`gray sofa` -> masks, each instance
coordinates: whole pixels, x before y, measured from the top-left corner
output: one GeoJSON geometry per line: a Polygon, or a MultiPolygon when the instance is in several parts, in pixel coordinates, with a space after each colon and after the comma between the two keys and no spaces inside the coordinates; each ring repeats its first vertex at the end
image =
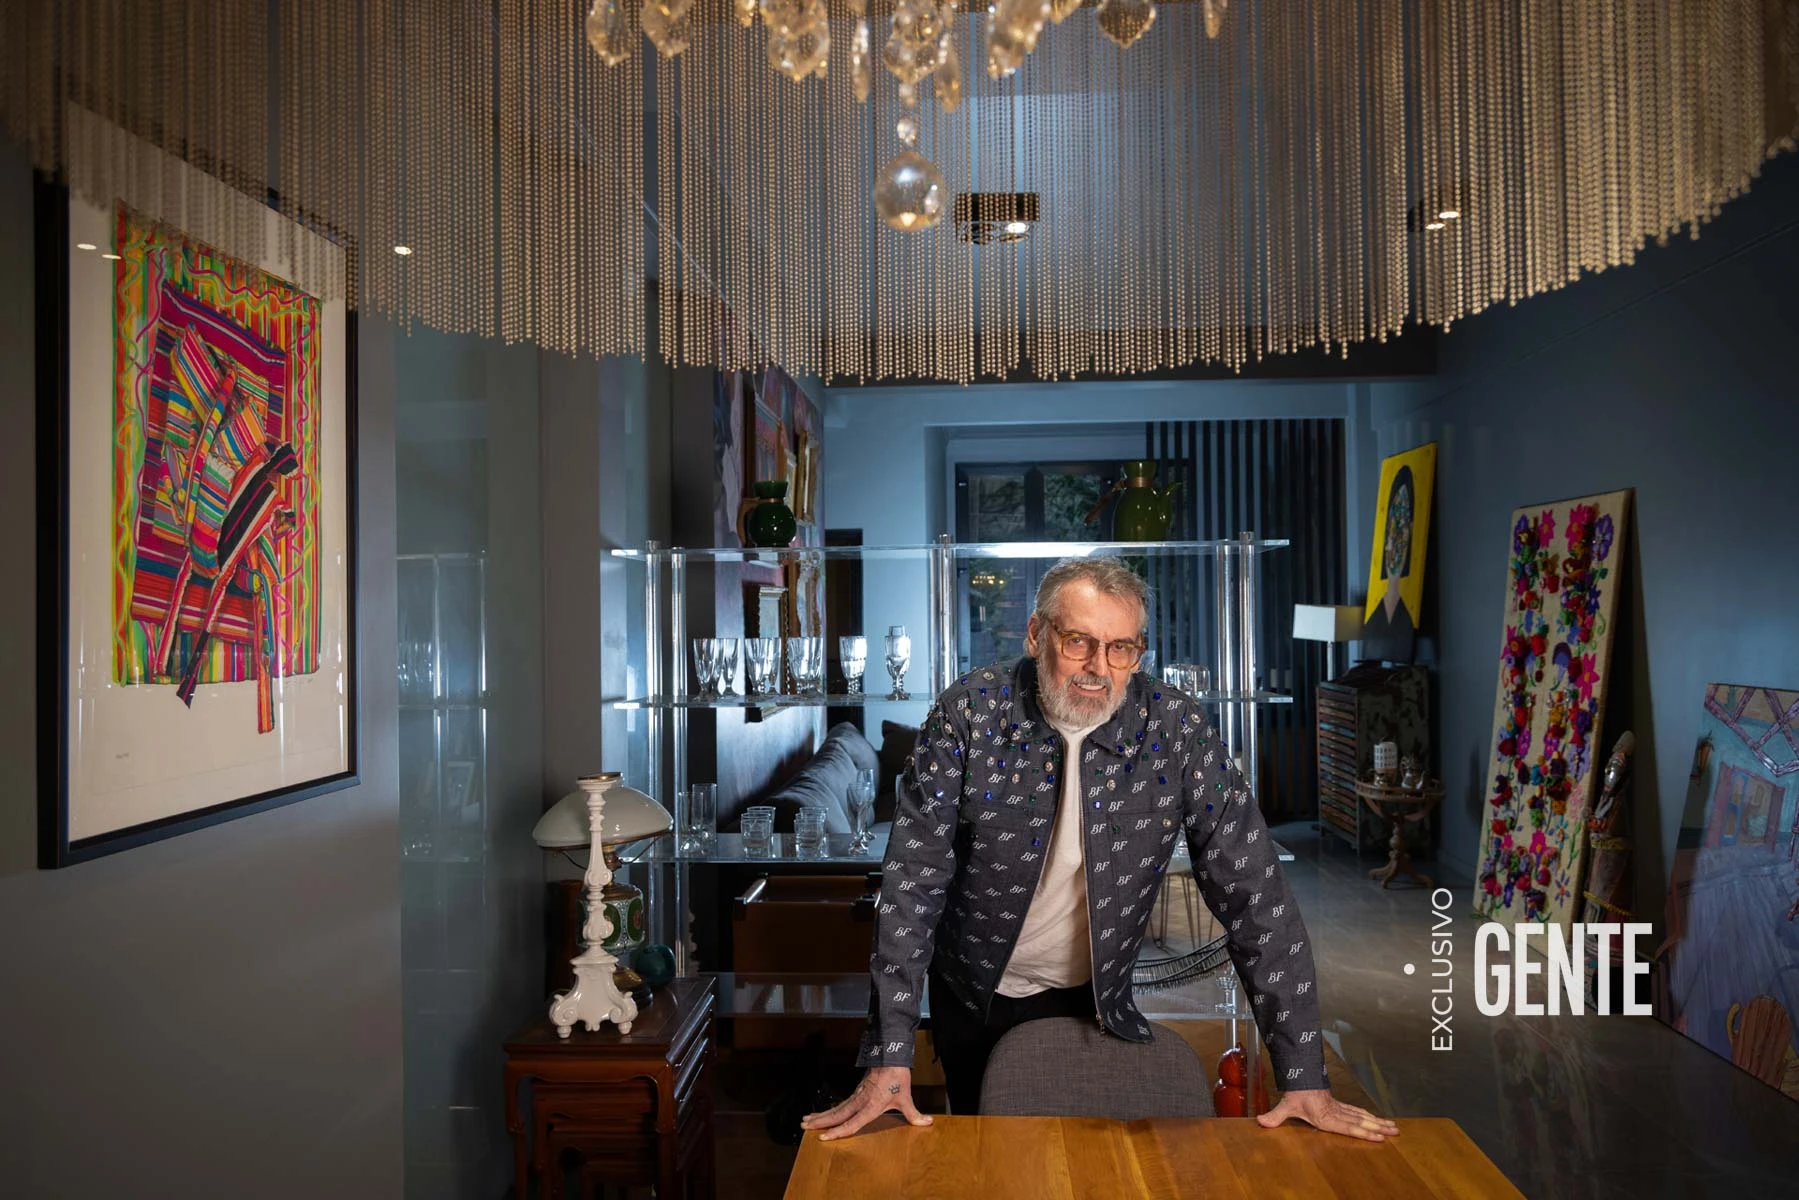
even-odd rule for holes
{"type": "Polygon", "coordinates": [[[760,801],[776,808],[775,826],[776,832],[791,832],[796,812],[803,808],[821,808],[826,814],[827,833],[850,833],[851,802],[860,769],[880,769],[880,757],[864,735],[853,724],[841,723],[831,727],[819,748],[798,772],[760,801]]]}

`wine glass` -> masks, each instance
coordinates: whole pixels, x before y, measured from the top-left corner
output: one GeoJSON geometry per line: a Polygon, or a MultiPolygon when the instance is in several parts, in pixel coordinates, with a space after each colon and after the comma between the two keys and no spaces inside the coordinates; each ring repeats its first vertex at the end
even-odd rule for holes
{"type": "Polygon", "coordinates": [[[695,673],[698,683],[698,693],[702,698],[716,695],[715,686],[720,670],[718,640],[713,638],[696,638],[691,641],[695,673]]]}
{"type": "Polygon", "coordinates": [[[891,626],[885,639],[886,655],[886,667],[893,684],[893,690],[887,699],[898,701],[909,700],[904,685],[906,672],[909,668],[912,648],[911,641],[903,625],[891,626]]]}
{"type": "Polygon", "coordinates": [[[737,672],[739,648],[739,638],[718,638],[719,652],[717,663],[717,694],[723,698],[735,695],[734,688],[737,672]]]}
{"type": "Polygon", "coordinates": [[[851,818],[852,836],[850,847],[852,851],[859,853],[867,849],[873,840],[874,809],[878,774],[878,768],[866,768],[858,771],[854,790],[851,797],[851,818]]]}
{"type": "Polygon", "coordinates": [[[867,663],[867,638],[860,635],[840,637],[840,662],[845,681],[845,690],[847,695],[859,695],[863,693],[864,679],[867,663]]]}

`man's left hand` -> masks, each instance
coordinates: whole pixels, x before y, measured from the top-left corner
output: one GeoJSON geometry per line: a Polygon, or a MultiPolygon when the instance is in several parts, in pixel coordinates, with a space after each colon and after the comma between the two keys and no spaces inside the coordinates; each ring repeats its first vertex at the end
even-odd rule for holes
{"type": "Polygon", "coordinates": [[[1376,1142],[1398,1135],[1399,1129],[1393,1121],[1379,1117],[1359,1107],[1341,1102],[1332,1096],[1328,1089],[1309,1089],[1285,1092],[1276,1106],[1268,1112],[1257,1116],[1258,1123],[1267,1128],[1277,1127],[1290,1118],[1300,1119],[1321,1130],[1376,1142]]]}

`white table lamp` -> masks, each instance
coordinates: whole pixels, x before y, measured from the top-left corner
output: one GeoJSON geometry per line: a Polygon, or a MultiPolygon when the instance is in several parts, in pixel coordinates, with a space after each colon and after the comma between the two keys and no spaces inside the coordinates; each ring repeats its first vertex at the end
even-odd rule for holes
{"type": "Polygon", "coordinates": [[[1340,643],[1359,639],[1363,630],[1363,609],[1353,606],[1338,606],[1297,604],[1294,611],[1294,634],[1295,639],[1340,643]]]}
{"type": "Polygon", "coordinates": [[[554,996],[549,1015],[560,1036],[567,1039],[575,1023],[594,1033],[607,1020],[617,1025],[621,1034],[628,1034],[637,1014],[636,1001],[620,990],[615,978],[618,961],[603,945],[614,934],[604,895],[612,876],[605,847],[665,833],[673,824],[666,810],[645,794],[621,786],[619,772],[608,772],[579,779],[580,791],[566,797],[541,817],[533,835],[541,847],[558,848],[586,844],[591,852],[584,879],[588,912],[583,932],[586,948],[572,960],[576,983],[571,991],[554,996]],[[585,810],[586,837],[578,833],[578,807],[585,810]]]}
{"type": "Polygon", "coordinates": [[[1294,639],[1327,642],[1327,674],[1333,678],[1337,674],[1335,645],[1360,639],[1363,631],[1363,609],[1353,606],[1296,604],[1294,611],[1294,639]]]}

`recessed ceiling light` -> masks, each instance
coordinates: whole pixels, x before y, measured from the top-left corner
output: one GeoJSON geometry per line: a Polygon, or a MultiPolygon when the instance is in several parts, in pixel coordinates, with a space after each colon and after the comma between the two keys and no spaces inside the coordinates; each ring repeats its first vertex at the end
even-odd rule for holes
{"type": "Polygon", "coordinates": [[[1461,215],[1458,209],[1444,209],[1437,214],[1439,220],[1446,221],[1457,219],[1461,215]]]}
{"type": "Polygon", "coordinates": [[[395,254],[404,257],[413,255],[413,248],[408,245],[396,245],[393,248],[395,254]]]}
{"type": "Polygon", "coordinates": [[[121,260],[122,256],[115,253],[105,253],[100,256],[107,260],[116,261],[121,260]]]}
{"type": "Polygon", "coordinates": [[[1030,226],[1028,222],[1022,221],[1011,221],[1006,224],[1005,228],[1006,232],[1013,234],[1022,235],[1027,234],[1030,230],[1030,226]]]}
{"type": "Polygon", "coordinates": [[[1435,231],[1445,228],[1445,223],[1442,221],[1432,221],[1425,224],[1425,229],[1429,231],[1435,231]]]}
{"type": "Polygon", "coordinates": [[[84,251],[92,251],[96,249],[96,244],[89,242],[80,242],[76,244],[76,249],[84,251]]]}

